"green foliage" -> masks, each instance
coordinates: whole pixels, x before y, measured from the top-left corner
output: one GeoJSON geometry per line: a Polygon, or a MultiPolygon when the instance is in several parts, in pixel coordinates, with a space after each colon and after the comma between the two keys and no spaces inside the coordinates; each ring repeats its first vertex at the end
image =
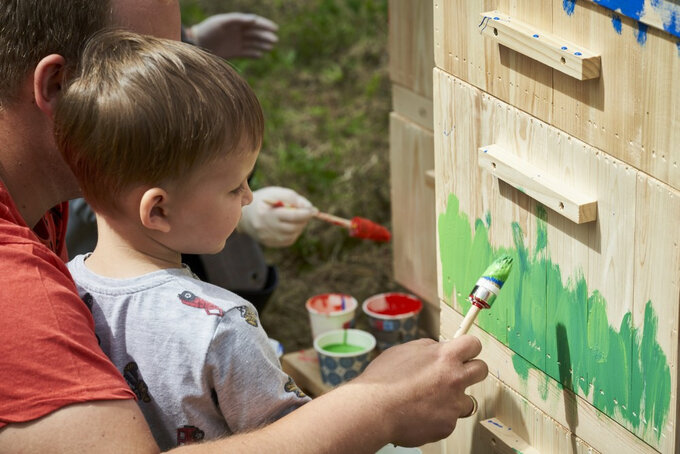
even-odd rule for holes
{"type": "MultiPolygon", "coordinates": [[[[265,111],[266,125],[265,139],[258,164],[254,186],[280,185],[293,188],[305,196],[321,210],[345,217],[364,216],[389,227],[388,113],[390,109],[390,87],[387,69],[387,0],[182,0],[181,4],[184,24],[191,24],[213,14],[232,11],[254,13],[269,18],[279,25],[279,41],[275,49],[259,60],[237,59],[232,62],[255,90],[265,111]]],[[[303,264],[332,259],[361,244],[360,240],[350,239],[345,231],[318,221],[311,221],[305,234],[293,248],[285,251],[286,258],[303,264]]]]}

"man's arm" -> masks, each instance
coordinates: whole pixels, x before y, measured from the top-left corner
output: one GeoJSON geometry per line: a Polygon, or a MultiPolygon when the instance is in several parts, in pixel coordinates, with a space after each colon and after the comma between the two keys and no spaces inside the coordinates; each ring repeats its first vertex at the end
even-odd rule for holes
{"type": "Polygon", "coordinates": [[[159,450],[140,410],[136,402],[130,399],[120,400],[98,401],[69,405],[36,420],[24,423],[11,424],[0,430],[0,453],[67,453],[84,452],[96,454],[101,453],[116,453],[145,454],[158,453],[159,450]]]}
{"type": "MultiPolygon", "coordinates": [[[[268,452],[304,454],[327,453],[374,453],[382,446],[391,442],[406,446],[416,446],[447,437],[455,427],[457,419],[471,412],[472,400],[464,394],[467,387],[484,379],[488,372],[486,364],[473,358],[482,350],[478,339],[467,335],[445,343],[424,339],[393,347],[382,354],[356,379],[312,401],[272,424],[256,431],[206,443],[177,448],[177,454],[232,452],[257,453],[268,452]]],[[[128,400],[71,405],[33,422],[12,425],[0,430],[0,443],[3,452],[74,452],[105,453],[110,452],[157,453],[158,449],[135,402],[128,400]]]]}

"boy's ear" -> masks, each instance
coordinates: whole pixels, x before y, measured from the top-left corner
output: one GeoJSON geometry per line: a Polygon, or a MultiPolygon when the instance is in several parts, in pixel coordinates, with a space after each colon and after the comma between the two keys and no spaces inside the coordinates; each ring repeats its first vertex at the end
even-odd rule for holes
{"type": "Polygon", "coordinates": [[[34,71],[33,89],[35,102],[40,109],[51,117],[55,110],[57,101],[60,95],[64,81],[65,66],[66,62],[63,56],[56,54],[52,54],[40,60],[34,71]]]}
{"type": "Polygon", "coordinates": [[[160,188],[155,187],[145,191],[142,195],[140,202],[139,209],[140,220],[143,226],[151,230],[155,230],[163,233],[167,233],[172,229],[168,217],[168,195],[166,191],[160,188]]]}

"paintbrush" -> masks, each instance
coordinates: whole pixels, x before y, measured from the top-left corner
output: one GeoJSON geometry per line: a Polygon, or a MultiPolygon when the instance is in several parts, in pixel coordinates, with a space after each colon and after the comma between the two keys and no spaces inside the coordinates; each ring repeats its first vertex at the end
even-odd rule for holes
{"type": "Polygon", "coordinates": [[[347,219],[319,211],[312,207],[307,208],[287,204],[281,201],[274,201],[266,200],[264,201],[274,208],[281,207],[315,210],[314,217],[326,222],[348,229],[351,237],[366,239],[379,242],[390,242],[391,235],[388,229],[368,219],[356,216],[351,219],[347,219]]]}
{"type": "Polygon", "coordinates": [[[485,309],[489,309],[493,304],[498,295],[499,291],[507,280],[512,267],[513,259],[507,255],[503,255],[494,261],[485,271],[479,279],[468,296],[471,306],[453,337],[456,338],[467,333],[469,329],[474,322],[480,310],[485,309]]]}

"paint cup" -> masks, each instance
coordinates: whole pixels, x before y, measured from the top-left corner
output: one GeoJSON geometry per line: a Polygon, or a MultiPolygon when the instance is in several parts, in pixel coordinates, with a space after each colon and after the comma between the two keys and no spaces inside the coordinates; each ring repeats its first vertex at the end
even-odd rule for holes
{"type": "Polygon", "coordinates": [[[354,324],[354,319],[356,310],[358,303],[356,299],[350,295],[337,293],[327,293],[313,296],[306,301],[306,307],[309,314],[312,334],[312,340],[320,335],[331,330],[353,328],[354,324]]]}
{"type": "Polygon", "coordinates": [[[417,324],[419,314],[422,308],[422,301],[413,295],[404,293],[393,292],[375,295],[370,297],[363,302],[362,309],[368,318],[370,330],[377,340],[378,348],[382,351],[394,345],[410,341],[417,338],[417,324]]]}
{"type": "Polygon", "coordinates": [[[325,384],[336,386],[358,376],[366,367],[371,359],[371,353],[376,347],[376,338],[368,332],[356,329],[341,329],[325,332],[314,339],[314,348],[318,356],[322,380],[325,384]]]}

